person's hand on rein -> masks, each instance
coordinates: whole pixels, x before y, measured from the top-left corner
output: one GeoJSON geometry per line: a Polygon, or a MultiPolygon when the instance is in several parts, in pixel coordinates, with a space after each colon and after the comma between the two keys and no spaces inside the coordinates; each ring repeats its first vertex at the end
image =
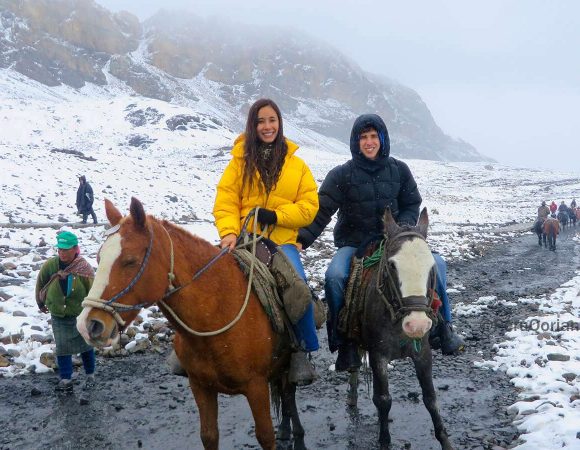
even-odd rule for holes
{"type": "Polygon", "coordinates": [[[230,252],[234,250],[236,245],[237,237],[234,233],[230,233],[222,238],[220,242],[220,246],[222,249],[228,247],[229,249],[228,251],[230,252]]]}

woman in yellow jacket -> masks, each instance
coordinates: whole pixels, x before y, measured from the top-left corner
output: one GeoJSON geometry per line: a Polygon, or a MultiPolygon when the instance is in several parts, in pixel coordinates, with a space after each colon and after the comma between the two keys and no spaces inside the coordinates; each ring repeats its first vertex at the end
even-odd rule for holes
{"type": "MultiPolygon", "coordinates": [[[[245,132],[236,139],[232,152],[232,158],[225,170],[219,183],[213,212],[223,248],[228,247],[232,250],[241,231],[242,225],[249,212],[256,207],[260,207],[257,216],[258,224],[271,227],[267,237],[277,244],[292,263],[302,278],[306,279],[296,242],[298,229],[311,224],[318,210],[318,199],[316,183],[307,165],[294,154],[299,146],[284,137],[281,113],[277,105],[270,99],[260,99],[251,106],[248,115],[245,132]]],[[[299,384],[309,384],[315,377],[314,370],[305,353],[316,351],[319,347],[315,329],[313,308],[311,304],[304,316],[295,327],[295,332],[303,350],[292,354],[290,371],[299,384]]],[[[254,229],[250,221],[249,230],[254,229]]]]}

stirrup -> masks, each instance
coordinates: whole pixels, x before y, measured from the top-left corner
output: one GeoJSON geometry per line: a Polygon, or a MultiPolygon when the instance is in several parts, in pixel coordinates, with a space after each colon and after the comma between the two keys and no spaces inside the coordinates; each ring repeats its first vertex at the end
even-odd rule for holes
{"type": "Polygon", "coordinates": [[[358,350],[358,345],[354,342],[350,341],[346,343],[341,345],[340,344],[338,351],[338,355],[335,364],[335,372],[346,371],[356,371],[360,368],[361,364],[361,359],[358,350]]]}
{"type": "Polygon", "coordinates": [[[443,355],[455,355],[465,350],[465,343],[462,337],[457,334],[453,329],[450,323],[442,323],[442,330],[440,336],[440,341],[441,351],[443,355]]]}
{"type": "Polygon", "coordinates": [[[306,353],[302,351],[296,351],[291,354],[290,365],[288,375],[288,380],[289,382],[298,386],[303,386],[310,385],[317,377],[316,372],[306,353]]]}

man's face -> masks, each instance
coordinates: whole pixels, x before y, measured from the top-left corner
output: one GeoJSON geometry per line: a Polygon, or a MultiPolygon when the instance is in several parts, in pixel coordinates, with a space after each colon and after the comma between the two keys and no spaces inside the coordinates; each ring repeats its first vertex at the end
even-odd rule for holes
{"type": "Polygon", "coordinates": [[[380,149],[380,141],[379,136],[377,130],[371,129],[360,134],[359,143],[360,151],[367,159],[374,160],[376,159],[380,149]]]}

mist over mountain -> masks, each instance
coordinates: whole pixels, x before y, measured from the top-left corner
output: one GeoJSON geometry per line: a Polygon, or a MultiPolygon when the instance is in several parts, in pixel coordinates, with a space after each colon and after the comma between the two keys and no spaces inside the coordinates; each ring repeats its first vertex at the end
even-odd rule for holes
{"type": "Polygon", "coordinates": [[[293,129],[306,130],[347,143],[354,118],[362,113],[375,112],[383,117],[390,131],[393,153],[402,157],[451,161],[490,161],[468,143],[448,137],[436,124],[427,106],[415,91],[386,77],[368,73],[335,48],[290,29],[249,26],[217,19],[203,19],[193,14],[161,11],[142,23],[130,13],[112,13],[90,0],[0,0],[0,68],[15,71],[48,87],[64,85],[79,89],[88,84],[98,85],[114,95],[121,92],[189,107],[200,113],[218,117],[219,126],[241,132],[248,107],[258,97],[271,97],[279,103],[286,121],[293,129]]]}

